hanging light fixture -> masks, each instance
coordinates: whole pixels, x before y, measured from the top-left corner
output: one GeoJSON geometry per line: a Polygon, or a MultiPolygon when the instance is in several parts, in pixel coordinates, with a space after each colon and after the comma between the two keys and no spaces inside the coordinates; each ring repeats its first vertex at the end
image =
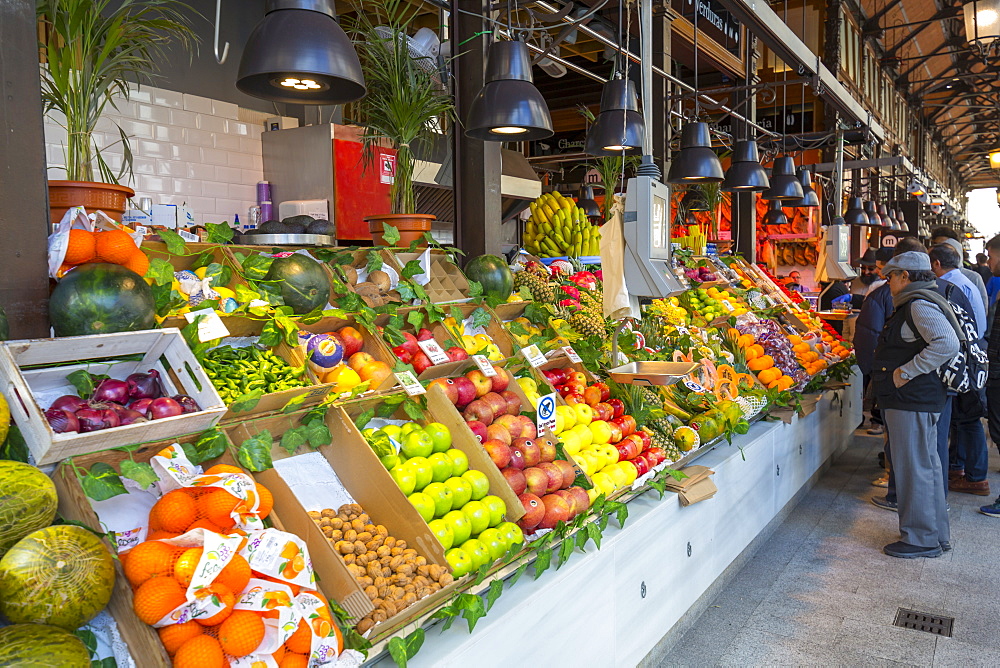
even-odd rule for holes
{"type": "Polygon", "coordinates": [[[588,131],[585,143],[585,152],[590,155],[599,156],[631,155],[641,153],[645,130],[644,120],[639,110],[635,83],[628,79],[617,78],[605,82],[602,92],[600,113],[588,131]]]}
{"type": "Polygon", "coordinates": [[[803,191],[803,197],[799,200],[788,201],[788,205],[803,208],[818,208],[820,204],[818,195],[812,186],[812,177],[810,171],[804,167],[800,167],[797,172],[797,177],[803,191]]]}
{"type": "Polygon", "coordinates": [[[301,104],[342,104],[359,99],[365,95],[366,87],[360,62],[351,41],[337,22],[333,0],[267,0],[265,16],[254,28],[245,46],[239,68],[236,85],[239,90],[249,95],[278,102],[301,104]]]}
{"type": "Polygon", "coordinates": [[[963,11],[967,42],[976,46],[984,52],[990,49],[995,41],[1000,39],[1000,0],[972,0],[963,5],[963,11]]]}
{"type": "Polygon", "coordinates": [[[848,200],[848,207],[843,217],[846,224],[860,226],[868,226],[869,220],[864,210],[861,197],[850,197],[848,200]]]}
{"type": "Polygon", "coordinates": [[[883,224],[877,210],[876,205],[873,201],[867,201],[864,206],[864,210],[868,220],[868,226],[875,227],[881,227],[883,224]]]}
{"type": "Polygon", "coordinates": [[[766,200],[777,200],[782,201],[803,199],[804,193],[802,184],[796,176],[793,157],[785,156],[775,159],[772,168],[772,173],[770,179],[770,188],[764,191],[760,196],[766,200]]]}
{"type": "Polygon", "coordinates": [[[905,219],[905,216],[901,208],[896,208],[896,219],[899,226],[899,231],[909,231],[909,226],[905,219]]]}
{"type": "Polygon", "coordinates": [[[490,45],[487,60],[484,86],[472,102],[465,133],[467,137],[488,141],[531,141],[547,138],[553,134],[552,122],[546,102],[533,83],[529,53],[526,43],[518,41],[496,41],[490,45]]]}
{"type": "Polygon", "coordinates": [[[701,193],[696,190],[689,189],[681,199],[681,205],[687,212],[707,212],[711,210],[701,193]]]}
{"type": "Polygon", "coordinates": [[[782,202],[777,200],[770,201],[768,209],[762,220],[762,226],[774,226],[787,224],[788,220],[782,208],[782,202]]]}
{"type": "Polygon", "coordinates": [[[1000,169],[1000,148],[992,150],[988,155],[990,166],[993,169],[1000,169]]]}
{"type": "Polygon", "coordinates": [[[593,186],[588,185],[584,185],[581,190],[581,194],[577,201],[577,206],[582,209],[588,218],[602,218],[602,213],[600,207],[594,198],[593,186]]]}
{"type": "Polygon", "coordinates": [[[721,189],[726,192],[741,191],[759,192],[767,189],[770,185],[766,171],[760,163],[757,143],[753,140],[746,140],[735,143],[732,163],[726,173],[721,189]]]}

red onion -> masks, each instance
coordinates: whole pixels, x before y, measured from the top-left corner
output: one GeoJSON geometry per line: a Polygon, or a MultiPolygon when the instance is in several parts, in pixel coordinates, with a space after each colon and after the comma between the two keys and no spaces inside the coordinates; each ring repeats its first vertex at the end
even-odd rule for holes
{"type": "Polygon", "coordinates": [[[112,409],[91,407],[78,410],[75,415],[79,421],[79,432],[84,433],[91,432],[119,426],[120,422],[118,415],[112,409]]]}
{"type": "Polygon", "coordinates": [[[160,419],[180,415],[184,412],[181,404],[169,397],[161,397],[153,400],[149,406],[146,414],[149,419],[160,419]]]}
{"type": "Polygon", "coordinates": [[[112,402],[124,405],[128,402],[128,393],[129,385],[124,381],[113,379],[105,379],[99,384],[91,398],[91,402],[112,402]]]}
{"type": "Polygon", "coordinates": [[[61,410],[73,413],[81,408],[87,407],[87,402],[80,397],[75,395],[65,395],[55,400],[50,407],[51,410],[61,410]]]}
{"type": "Polygon", "coordinates": [[[66,410],[55,408],[49,408],[44,414],[53,431],[57,433],[75,432],[79,431],[80,426],[79,421],[74,413],[66,410]]]}
{"type": "Polygon", "coordinates": [[[149,370],[149,373],[134,373],[128,376],[126,380],[128,388],[128,397],[131,399],[155,399],[163,396],[159,372],[155,370],[149,370]]]}
{"type": "Polygon", "coordinates": [[[150,404],[154,400],[149,398],[143,399],[138,399],[129,403],[128,408],[138,412],[144,415],[147,411],[150,404]]]}
{"type": "Polygon", "coordinates": [[[145,416],[137,411],[127,408],[123,408],[120,410],[116,411],[120,421],[120,426],[125,426],[148,421],[145,416]]]}
{"type": "Polygon", "coordinates": [[[176,395],[172,398],[180,404],[185,414],[197,412],[201,410],[196,401],[188,395],[176,395]]]}

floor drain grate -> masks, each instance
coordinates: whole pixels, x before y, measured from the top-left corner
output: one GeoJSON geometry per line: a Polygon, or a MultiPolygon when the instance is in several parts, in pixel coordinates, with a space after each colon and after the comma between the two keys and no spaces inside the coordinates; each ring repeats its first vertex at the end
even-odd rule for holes
{"type": "Polygon", "coordinates": [[[936,615],[907,609],[899,608],[895,618],[894,625],[899,627],[918,630],[940,636],[951,637],[954,623],[954,618],[940,615],[936,615]]]}

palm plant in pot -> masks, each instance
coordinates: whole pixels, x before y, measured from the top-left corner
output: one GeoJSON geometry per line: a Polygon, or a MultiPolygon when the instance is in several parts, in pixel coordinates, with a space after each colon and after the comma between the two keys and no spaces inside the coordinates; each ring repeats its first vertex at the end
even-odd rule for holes
{"type": "Polygon", "coordinates": [[[413,183],[414,151],[429,146],[436,136],[441,135],[455,113],[453,99],[426,60],[411,54],[408,37],[420,7],[403,0],[357,3],[355,17],[349,24],[349,31],[356,45],[368,90],[366,96],[352,105],[353,117],[365,129],[362,139],[365,168],[370,170],[378,159],[380,148],[389,143],[396,152],[395,175],[390,189],[391,213],[368,216],[366,220],[376,243],[385,244],[384,232],[387,226],[395,227],[400,233],[399,243],[404,245],[420,239],[430,230],[434,215],[416,214],[416,202],[413,183]]]}
{"type": "Polygon", "coordinates": [[[121,143],[123,155],[121,169],[116,173],[107,164],[93,135],[108,106],[117,110],[118,101],[129,99],[129,82],[151,81],[158,64],[166,61],[166,46],[175,40],[188,49],[197,41],[189,20],[197,14],[185,3],[171,0],[36,0],[36,11],[44,30],[44,40],[40,46],[46,63],[41,72],[41,90],[45,112],[66,129],[65,162],[67,181],[49,181],[50,217],[56,224],[70,206],[82,205],[89,209],[100,209],[119,219],[133,190],[118,183],[125,177],[131,178],[131,154],[127,134],[118,126],[120,139],[102,150],[121,143]]]}

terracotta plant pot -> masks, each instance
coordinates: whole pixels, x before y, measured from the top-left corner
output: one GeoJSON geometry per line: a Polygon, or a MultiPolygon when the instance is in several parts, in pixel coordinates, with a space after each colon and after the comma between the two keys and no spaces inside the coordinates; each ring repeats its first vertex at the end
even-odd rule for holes
{"type": "Polygon", "coordinates": [[[74,206],[84,206],[88,213],[100,210],[114,220],[120,222],[126,207],[127,200],[135,194],[134,190],[125,186],[97,182],[55,181],[49,180],[48,185],[50,221],[54,226],[60,222],[68,209],[74,206]]]}
{"type": "Polygon", "coordinates": [[[383,223],[394,226],[399,230],[400,238],[396,245],[401,246],[407,246],[415,240],[420,240],[424,234],[431,231],[432,222],[437,217],[427,214],[381,214],[364,217],[364,219],[369,225],[369,230],[376,245],[390,245],[384,239],[384,232],[383,223]]]}

